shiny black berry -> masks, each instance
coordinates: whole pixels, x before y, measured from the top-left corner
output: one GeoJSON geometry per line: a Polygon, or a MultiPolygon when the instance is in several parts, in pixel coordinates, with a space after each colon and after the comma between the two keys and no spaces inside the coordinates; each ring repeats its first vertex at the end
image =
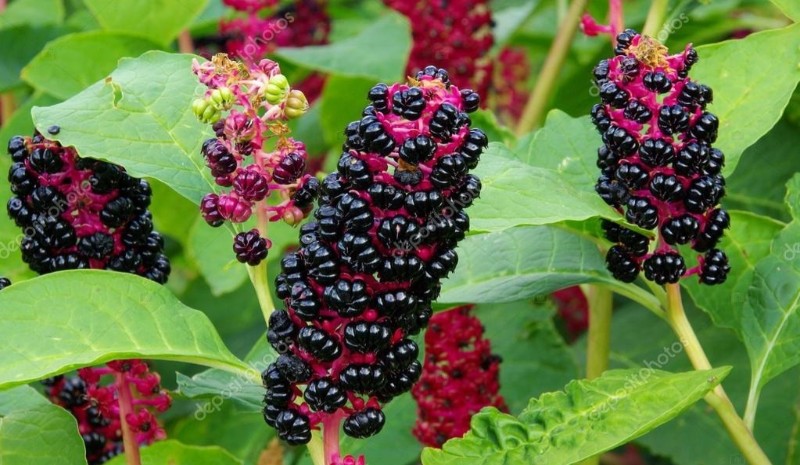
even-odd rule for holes
{"type": "Polygon", "coordinates": [[[355,412],[345,419],[343,426],[344,432],[349,436],[356,438],[364,438],[372,436],[380,432],[384,425],[385,421],[385,415],[381,410],[373,408],[367,408],[363,410],[355,412]]]}
{"type": "Polygon", "coordinates": [[[608,269],[616,279],[625,282],[633,282],[639,274],[640,269],[638,263],[632,255],[622,246],[616,245],[609,249],[606,256],[606,263],[608,269]]]}
{"type": "Polygon", "coordinates": [[[683,258],[679,254],[672,252],[658,253],[654,254],[644,261],[643,267],[646,278],[660,285],[671,283],[677,283],[686,271],[686,269],[683,258]]]}
{"type": "Polygon", "coordinates": [[[347,403],[347,398],[345,393],[331,378],[323,377],[310,382],[304,392],[304,398],[312,410],[332,413],[347,403]]]}
{"type": "Polygon", "coordinates": [[[730,269],[727,256],[721,251],[717,249],[712,249],[707,252],[703,258],[700,274],[700,281],[705,284],[712,285],[721,284],[725,282],[730,269]]]}

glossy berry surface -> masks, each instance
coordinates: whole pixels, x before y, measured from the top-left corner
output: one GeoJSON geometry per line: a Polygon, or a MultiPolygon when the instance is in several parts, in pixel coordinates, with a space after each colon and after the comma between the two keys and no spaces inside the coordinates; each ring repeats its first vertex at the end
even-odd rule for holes
{"type": "Polygon", "coordinates": [[[477,96],[450,85],[446,71],[428,67],[407,84],[377,84],[368,93],[369,104],[360,119],[348,125],[344,133],[346,141],[335,172],[319,183],[318,209],[300,231],[300,248],[284,256],[275,286],[287,309],[275,311],[270,319],[269,342],[283,355],[265,370],[265,420],[289,443],[305,442],[325,419],[340,418],[345,433],[359,439],[379,433],[386,421],[381,405],[408,391],[421,375],[422,365],[417,360],[419,348],[409,337],[419,333],[432,316],[431,304],[438,295],[441,281],[455,269],[458,259],[454,248],[470,226],[465,210],[480,194],[480,180],[467,172],[476,165],[489,140],[481,130],[471,127],[466,111],[476,109],[477,96]]]}
{"type": "Polygon", "coordinates": [[[644,269],[645,278],[660,284],[676,283],[681,277],[699,274],[701,284],[718,284],[724,282],[730,267],[720,261],[709,261],[709,271],[704,274],[705,261],[700,255],[697,266],[688,269],[676,246],[685,244],[698,252],[705,252],[715,247],[729,224],[728,214],[717,206],[725,193],[725,180],[720,174],[724,161],[723,153],[712,146],[717,136],[720,121],[705,109],[713,100],[712,89],[689,78],[689,71],[697,59],[697,52],[689,45],[680,54],[668,55],[665,47],[652,38],[642,36],[630,29],[617,36],[616,57],[602,60],[594,69],[594,80],[600,91],[601,102],[592,108],[592,120],[605,144],[598,150],[597,166],[602,171],[595,189],[604,201],[621,213],[630,224],[654,232],[647,236],[618,225],[612,230],[604,226],[606,238],[617,244],[609,249],[606,260],[609,271],[619,280],[632,283],[644,269]],[[656,245],[649,247],[654,236],[656,245]]]}
{"type": "Polygon", "coordinates": [[[9,178],[14,195],[7,203],[7,214],[24,233],[20,245],[23,259],[33,271],[42,274],[69,269],[89,268],[113,270],[137,274],[159,283],[166,282],[171,270],[169,260],[163,252],[164,242],[160,234],[153,231],[153,220],[148,208],[152,191],[146,181],[129,176],[121,167],[89,158],[81,158],[73,148],[61,146],[58,142],[48,140],[37,133],[34,137],[16,136],[9,141],[8,152],[15,161],[9,171],[9,178]]]}

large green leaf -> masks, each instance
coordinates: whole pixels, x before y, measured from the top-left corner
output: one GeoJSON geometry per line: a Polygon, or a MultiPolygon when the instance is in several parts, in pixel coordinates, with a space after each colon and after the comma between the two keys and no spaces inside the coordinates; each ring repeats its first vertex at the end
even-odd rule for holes
{"type": "Polygon", "coordinates": [[[204,166],[200,150],[203,141],[212,135],[209,127],[200,123],[191,110],[191,101],[202,90],[191,70],[193,56],[152,51],[134,59],[122,59],[118,68],[110,76],[64,102],[50,107],[35,107],[32,112],[34,122],[42,132],[51,125],[60,125],[61,131],[56,138],[65,145],[75,146],[81,156],[102,159],[122,165],[134,176],[155,178],[165,183],[197,204],[204,194],[213,190],[213,181],[204,166]]]}
{"type": "Polygon", "coordinates": [[[731,328],[741,336],[742,328],[743,308],[742,304],[746,299],[756,265],[759,261],[770,253],[770,245],[784,225],[769,218],[745,212],[731,211],[731,226],[720,243],[719,248],[725,251],[729,259],[729,263],[732,268],[727,281],[723,285],[711,286],[700,284],[696,278],[682,280],[682,284],[697,305],[709,314],[718,326],[731,328]]]}
{"type": "Polygon", "coordinates": [[[513,302],[569,286],[587,282],[602,282],[616,284],[606,269],[603,257],[593,243],[558,227],[539,226],[535,227],[521,227],[495,233],[474,235],[466,238],[458,248],[459,264],[455,273],[445,281],[439,301],[445,303],[471,302],[480,303],[513,302]]]}
{"type": "Polygon", "coordinates": [[[485,328],[485,337],[491,341],[492,353],[501,356],[500,375],[501,393],[505,399],[511,413],[517,414],[523,410],[531,397],[537,396],[543,393],[557,390],[579,375],[579,368],[570,350],[554,326],[552,318],[553,308],[548,305],[529,300],[505,304],[493,304],[479,305],[475,311],[475,315],[480,318],[485,328]]]}
{"type": "Polygon", "coordinates": [[[47,44],[42,50],[22,71],[22,77],[27,83],[40,90],[62,99],[67,99],[110,73],[117,65],[120,58],[137,56],[158,46],[147,40],[132,36],[100,31],[92,31],[66,35],[47,44]],[[86,57],[93,57],[87,62],[86,57]]]}
{"type": "Polygon", "coordinates": [[[278,355],[262,336],[251,350],[245,359],[250,366],[252,375],[248,377],[238,376],[220,369],[213,369],[207,370],[190,377],[177,373],[177,380],[181,395],[189,398],[205,400],[198,406],[200,412],[208,413],[219,410],[220,406],[229,400],[248,411],[261,411],[263,404],[264,389],[260,383],[252,383],[252,377],[257,378],[268,365],[276,360],[278,355]]]}
{"type": "Polygon", "coordinates": [[[64,21],[65,11],[63,0],[15,0],[9,4],[7,8],[0,14],[0,29],[24,25],[37,26],[60,24],[64,21]]]}
{"type": "Polygon", "coordinates": [[[8,46],[0,47],[0,92],[4,92],[23,84],[20,75],[22,68],[51,40],[56,38],[66,31],[62,26],[44,26],[34,27],[27,25],[21,25],[0,30],[0,44],[14,44],[14,46],[8,46]]]}
{"type": "Polygon", "coordinates": [[[3,310],[3,317],[0,321],[0,332],[5,335],[3,349],[0,353],[0,387],[9,387],[44,378],[84,366],[93,365],[116,359],[143,358],[184,361],[245,374],[249,373],[247,365],[232,355],[224,345],[206,316],[182,304],[166,288],[143,278],[128,274],[95,270],[81,270],[55,273],[13,285],[0,293],[0,306],[3,310]]]}
{"type": "Polygon", "coordinates": [[[411,46],[411,37],[409,24],[405,17],[393,12],[387,12],[386,14],[355,36],[327,45],[302,47],[298,48],[282,47],[276,52],[278,56],[301,66],[341,76],[368,78],[374,80],[391,82],[402,79],[411,46]]]}
{"type": "Polygon", "coordinates": [[[498,143],[491,143],[482,157],[481,163],[474,173],[480,178],[483,185],[480,198],[470,209],[471,229],[475,231],[498,231],[520,225],[535,225],[550,224],[568,220],[582,220],[599,216],[618,219],[619,214],[601,200],[594,192],[590,192],[577,183],[565,182],[565,178],[558,171],[531,166],[517,159],[515,155],[503,145],[498,143]]]}
{"type": "Polygon", "coordinates": [[[774,217],[784,221],[788,221],[789,213],[784,202],[786,191],[785,186],[794,173],[800,172],[800,157],[796,157],[796,147],[800,146],[800,128],[784,117],[770,132],[745,151],[735,172],[726,179],[726,195],[722,202],[728,207],[752,212],[774,217]]]}
{"type": "Polygon", "coordinates": [[[679,415],[717,385],[731,370],[727,368],[673,374],[656,370],[612,370],[593,380],[574,381],[566,386],[565,391],[545,394],[531,402],[518,418],[513,417],[490,408],[473,417],[470,432],[461,439],[450,440],[440,449],[424,449],[422,456],[423,465],[519,463],[557,465],[569,465],[599,454],[643,435],[679,415]]]}
{"type": "Polygon", "coordinates": [[[771,2],[777,6],[788,17],[792,19],[797,22],[800,22],[800,3],[793,0],[771,0],[771,2]]]}
{"type": "Polygon", "coordinates": [[[334,76],[327,78],[322,95],[320,107],[320,118],[324,139],[328,146],[336,147],[344,143],[344,130],[348,123],[358,118],[367,102],[366,97],[369,90],[375,83],[373,79],[368,79],[357,77],[334,76]]]}
{"type": "Polygon", "coordinates": [[[698,47],[700,62],[692,69],[692,77],[714,89],[714,102],[708,109],[717,115],[720,121],[719,137],[715,145],[726,154],[726,165],[723,171],[726,175],[733,172],[743,151],[769,131],[778,121],[800,79],[800,23],[786,28],[755,33],[743,39],[698,47]],[[730,63],[738,63],[742,66],[731,67],[730,63]]]}
{"type": "Polygon", "coordinates": [[[14,389],[0,392],[0,463],[7,465],[37,465],[41,464],[64,465],[75,465],[86,464],[84,444],[78,432],[76,420],[70,413],[51,403],[30,387],[21,386],[14,389]]]}
{"type": "MultiPolygon", "coordinates": [[[[215,446],[208,447],[187,445],[174,440],[158,441],[151,445],[141,448],[141,465],[241,465],[242,461],[238,459],[222,448],[215,446]]],[[[110,465],[126,465],[126,458],[123,453],[106,463],[110,465]]]]}
{"type": "Polygon", "coordinates": [[[146,38],[163,45],[167,45],[203,11],[208,0],[151,0],[144,2],[137,0],[117,0],[110,2],[103,0],[82,0],[105,30],[130,34],[146,38]]]}
{"type": "Polygon", "coordinates": [[[167,425],[169,437],[185,444],[208,446],[212,445],[222,447],[241,460],[247,465],[254,465],[258,463],[259,456],[269,442],[275,435],[275,430],[265,425],[262,412],[256,411],[242,411],[229,403],[225,403],[217,410],[207,414],[202,408],[202,403],[193,410],[191,415],[176,419],[167,425]]]}
{"type": "Polygon", "coordinates": [[[197,219],[189,234],[189,254],[194,260],[210,287],[214,295],[218,296],[232,291],[240,287],[248,278],[247,266],[237,261],[233,252],[233,237],[229,229],[225,227],[212,228],[197,214],[197,219]]]}
{"type": "MultiPolygon", "coordinates": [[[[645,367],[676,372],[693,369],[681,342],[662,320],[634,303],[627,302],[616,306],[612,322],[611,367],[631,369],[645,367]]],[[[669,457],[675,465],[705,465],[743,463],[739,452],[715,412],[704,403],[698,403],[681,416],[635,441],[658,456],[669,457]]],[[[764,390],[755,429],[756,439],[774,464],[784,464],[795,416],[790,406],[800,391],[800,367],[774,379],[764,390]]],[[[735,367],[723,382],[726,392],[739,412],[743,412],[749,384],[748,356],[744,347],[731,331],[714,326],[705,313],[686,302],[686,309],[692,325],[708,357],[715,366],[729,365],[735,367]]],[[[576,356],[581,357],[585,355],[585,339],[575,345],[576,356]]]]}
{"type": "Polygon", "coordinates": [[[800,269],[800,175],[796,174],[787,185],[787,203],[794,219],[773,241],[770,254],[757,263],[744,305],[742,320],[743,338],[751,360],[751,393],[747,408],[754,413],[761,388],[776,376],[800,363],[800,269]]]}

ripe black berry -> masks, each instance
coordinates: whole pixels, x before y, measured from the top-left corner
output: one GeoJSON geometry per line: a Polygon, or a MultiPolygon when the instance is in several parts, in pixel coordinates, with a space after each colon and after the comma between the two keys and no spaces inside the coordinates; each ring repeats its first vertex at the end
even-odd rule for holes
{"type": "Polygon", "coordinates": [[[345,433],[349,436],[357,438],[364,438],[372,436],[378,433],[383,428],[385,421],[385,416],[381,410],[373,408],[367,408],[363,410],[353,413],[344,421],[343,428],[345,433]]]}
{"type": "Polygon", "coordinates": [[[250,231],[238,233],[234,239],[233,249],[238,261],[242,263],[246,263],[251,266],[256,266],[267,257],[268,251],[266,238],[261,237],[257,228],[250,231]]]}
{"type": "Polygon", "coordinates": [[[327,377],[323,377],[310,382],[304,392],[304,399],[313,410],[332,413],[344,405],[347,401],[345,392],[336,385],[333,380],[327,377]]]}
{"type": "Polygon", "coordinates": [[[721,284],[725,282],[730,268],[727,257],[724,252],[717,249],[712,249],[705,254],[699,276],[702,283],[710,285],[721,284]]]}
{"type": "Polygon", "coordinates": [[[608,269],[616,279],[625,282],[633,282],[638,275],[640,270],[638,264],[634,258],[624,247],[618,245],[610,248],[606,256],[606,261],[608,269]]]}
{"type": "Polygon", "coordinates": [[[656,253],[644,261],[643,267],[646,278],[655,282],[661,285],[669,283],[677,283],[686,270],[683,258],[679,254],[672,252],[667,253],[656,253]]]}

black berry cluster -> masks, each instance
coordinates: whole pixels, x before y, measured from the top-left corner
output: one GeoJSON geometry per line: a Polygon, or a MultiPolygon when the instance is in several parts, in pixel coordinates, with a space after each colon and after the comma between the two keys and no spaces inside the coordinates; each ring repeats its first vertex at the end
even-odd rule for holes
{"type": "Polygon", "coordinates": [[[153,231],[152,215],[147,211],[152,193],[147,181],[131,177],[119,166],[88,158],[80,158],[72,147],[65,147],[37,133],[32,137],[15,136],[8,142],[8,151],[13,161],[8,177],[14,195],[9,201],[7,207],[8,214],[23,231],[24,235],[20,245],[23,259],[33,271],[42,274],[61,270],[87,268],[105,269],[138,274],[159,283],[166,283],[170,270],[169,259],[163,254],[164,242],[160,234],[153,231]]]}
{"type": "Polygon", "coordinates": [[[689,44],[681,54],[668,55],[665,47],[651,38],[627,29],[618,36],[615,58],[602,60],[594,69],[594,78],[603,101],[592,108],[592,119],[605,144],[599,148],[597,165],[602,171],[595,188],[603,200],[625,214],[626,220],[642,229],[658,231],[656,247],[651,251],[649,237],[611,222],[604,222],[606,237],[617,244],[610,249],[606,258],[608,268],[617,279],[631,283],[643,269],[646,278],[659,284],[676,283],[684,276],[698,274],[702,284],[724,283],[729,269],[726,255],[715,247],[730,223],[728,213],[718,205],[725,192],[725,181],[721,173],[724,162],[723,152],[711,146],[716,141],[719,120],[705,108],[713,99],[712,89],[688,78],[691,67],[698,59],[697,52],[689,44]],[[678,248],[684,244],[701,253],[696,267],[689,269],[678,248]]]}
{"type": "Polygon", "coordinates": [[[276,279],[277,295],[285,301],[286,309],[274,311],[269,323],[268,340],[283,355],[262,373],[266,392],[264,414],[266,422],[277,429],[280,437],[293,445],[310,441],[312,428],[332,418],[342,421],[345,434],[361,438],[379,433],[386,421],[380,405],[409,390],[421,375],[417,344],[409,338],[425,327],[432,313],[431,302],[439,296],[441,282],[457,265],[456,246],[469,228],[469,218],[464,211],[480,193],[480,180],[467,172],[475,167],[488,141],[484,132],[471,126],[467,112],[477,109],[478,94],[451,86],[445,70],[428,67],[407,84],[377,85],[367,94],[371,103],[364,110],[361,119],[346,126],[346,140],[337,170],[323,179],[315,219],[300,228],[300,249],[283,257],[281,274],[276,279]]]}

